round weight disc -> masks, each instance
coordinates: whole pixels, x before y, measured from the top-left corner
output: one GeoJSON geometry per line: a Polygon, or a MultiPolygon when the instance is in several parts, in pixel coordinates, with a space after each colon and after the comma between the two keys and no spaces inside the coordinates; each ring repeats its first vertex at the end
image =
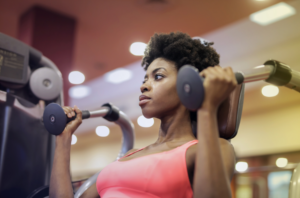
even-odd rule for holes
{"type": "Polygon", "coordinates": [[[43,67],[38,69],[33,72],[30,78],[30,83],[29,81],[30,88],[34,95],[43,100],[52,100],[58,97],[62,89],[62,80],[54,70],[46,67],[43,67]]]}
{"type": "Polygon", "coordinates": [[[62,133],[66,125],[67,119],[67,117],[61,106],[55,103],[50,103],[52,104],[47,105],[44,112],[43,117],[43,119],[44,125],[48,132],[54,135],[58,135],[62,133]]]}
{"type": "Polygon", "coordinates": [[[186,66],[181,67],[178,73],[176,86],[179,97],[183,105],[189,109],[189,110],[194,111],[198,110],[201,106],[204,99],[204,92],[203,81],[202,77],[200,77],[198,72],[196,68],[192,66],[188,65],[184,65],[186,66]]]}

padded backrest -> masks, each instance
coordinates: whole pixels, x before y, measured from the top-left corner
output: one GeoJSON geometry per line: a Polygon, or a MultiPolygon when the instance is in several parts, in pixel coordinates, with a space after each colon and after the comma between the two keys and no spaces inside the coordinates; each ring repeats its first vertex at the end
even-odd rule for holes
{"type": "Polygon", "coordinates": [[[234,138],[237,134],[241,118],[243,106],[244,94],[244,87],[245,87],[244,83],[239,85],[235,88],[235,89],[230,95],[220,106],[218,110],[218,116],[217,114],[218,121],[218,125],[220,137],[226,139],[230,139],[234,138]]]}

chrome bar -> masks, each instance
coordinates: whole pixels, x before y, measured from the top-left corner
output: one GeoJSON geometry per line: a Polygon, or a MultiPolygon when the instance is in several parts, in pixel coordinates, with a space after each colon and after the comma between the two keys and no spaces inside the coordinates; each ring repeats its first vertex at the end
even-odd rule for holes
{"type": "Polygon", "coordinates": [[[119,113],[119,118],[115,123],[119,125],[121,127],[123,135],[122,146],[121,150],[116,160],[117,160],[125,155],[125,153],[126,153],[133,148],[134,144],[134,138],[135,140],[134,131],[134,126],[133,124],[127,115],[121,111],[119,113]]]}
{"type": "Polygon", "coordinates": [[[270,74],[273,72],[274,68],[274,66],[268,65],[259,65],[261,66],[254,67],[254,68],[243,71],[239,71],[239,73],[242,73],[244,77],[244,83],[252,82],[261,80],[265,80],[269,78],[270,74]]]}
{"type": "Polygon", "coordinates": [[[109,107],[104,107],[106,106],[102,107],[98,110],[93,111],[89,111],[90,115],[90,118],[100,117],[104,117],[108,112],[109,111],[109,107]]]}

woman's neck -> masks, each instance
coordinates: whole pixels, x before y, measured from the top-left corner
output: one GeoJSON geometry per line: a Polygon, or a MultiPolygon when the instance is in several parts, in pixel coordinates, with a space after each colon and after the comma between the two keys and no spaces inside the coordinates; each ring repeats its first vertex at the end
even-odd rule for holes
{"type": "Polygon", "coordinates": [[[195,138],[192,132],[191,122],[190,120],[189,111],[185,108],[180,107],[182,108],[178,108],[176,112],[171,113],[165,117],[161,118],[161,123],[159,131],[159,135],[157,140],[155,144],[159,144],[167,142],[184,142],[189,141],[195,139],[195,138]]]}

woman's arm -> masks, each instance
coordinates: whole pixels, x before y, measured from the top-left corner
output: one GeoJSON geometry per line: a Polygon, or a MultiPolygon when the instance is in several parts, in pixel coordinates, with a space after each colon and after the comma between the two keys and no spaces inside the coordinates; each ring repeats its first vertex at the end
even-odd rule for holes
{"type": "Polygon", "coordinates": [[[234,148],[230,142],[229,141],[222,138],[219,138],[219,141],[221,152],[223,163],[225,170],[226,175],[227,173],[227,178],[231,181],[234,174],[235,166],[236,162],[236,158],[234,148]]]}
{"type": "Polygon", "coordinates": [[[212,110],[210,111],[198,111],[198,135],[197,133],[198,140],[196,158],[195,164],[194,187],[194,198],[208,198],[206,197],[215,198],[231,198],[230,183],[230,179],[226,173],[222,157],[219,141],[216,113],[212,110]]]}
{"type": "Polygon", "coordinates": [[[193,187],[194,193],[194,198],[221,198],[231,198],[230,181],[231,174],[229,173],[234,162],[234,156],[233,151],[230,147],[230,144],[223,142],[220,144],[217,119],[217,111],[220,104],[226,99],[237,84],[231,68],[222,68],[218,66],[204,70],[199,74],[205,77],[204,83],[205,91],[205,97],[201,108],[197,112],[197,136],[198,140],[195,167],[193,187]],[[222,155],[227,157],[224,162],[222,155]],[[221,148],[226,150],[222,152],[221,148]]]}
{"type": "Polygon", "coordinates": [[[50,185],[49,194],[50,198],[60,198],[58,197],[73,198],[74,196],[71,182],[70,169],[70,156],[71,138],[72,134],[67,134],[63,135],[63,134],[56,137],[56,143],[55,152],[52,170],[51,174],[50,185]]]}
{"type": "Polygon", "coordinates": [[[49,198],[72,198],[74,197],[72,185],[71,181],[70,168],[70,155],[71,143],[72,135],[81,123],[82,119],[81,111],[76,107],[72,109],[71,107],[63,107],[64,110],[68,117],[74,116],[74,109],[77,114],[76,119],[68,123],[62,134],[56,136],[56,144],[53,164],[51,174],[49,190],[49,198]]]}

